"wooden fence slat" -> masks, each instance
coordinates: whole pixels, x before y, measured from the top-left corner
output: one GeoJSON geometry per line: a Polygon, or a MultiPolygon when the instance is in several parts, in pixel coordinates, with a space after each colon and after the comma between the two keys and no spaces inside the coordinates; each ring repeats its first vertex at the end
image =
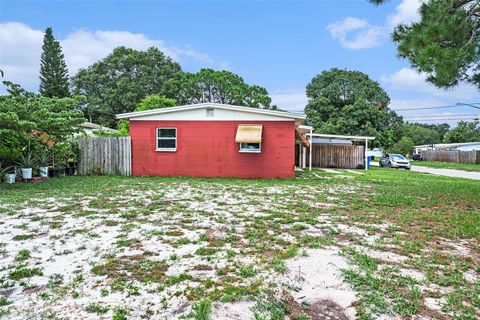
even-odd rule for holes
{"type": "Polygon", "coordinates": [[[78,137],[79,157],[78,171],[80,175],[97,174],[120,175],[131,175],[131,141],[130,137],[78,137]]]}
{"type": "Polygon", "coordinates": [[[448,150],[423,150],[420,152],[423,159],[429,161],[453,162],[462,163],[476,163],[480,160],[478,151],[470,151],[448,150]]]}
{"type": "MultiPolygon", "coordinates": [[[[358,145],[325,144],[312,144],[312,167],[335,168],[355,169],[364,167],[364,146],[358,145]]],[[[307,148],[306,159],[306,165],[309,166],[309,148],[307,148]]],[[[298,150],[298,144],[295,157],[297,164],[298,162],[298,152],[303,152],[298,150]]]]}

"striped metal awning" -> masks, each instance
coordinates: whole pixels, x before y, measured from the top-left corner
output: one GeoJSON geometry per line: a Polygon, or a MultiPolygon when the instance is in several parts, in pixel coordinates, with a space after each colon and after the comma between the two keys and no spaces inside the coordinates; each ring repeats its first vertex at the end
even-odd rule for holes
{"type": "Polygon", "coordinates": [[[238,143],[261,143],[262,139],[262,125],[254,125],[240,124],[237,129],[235,141],[238,143]]]}

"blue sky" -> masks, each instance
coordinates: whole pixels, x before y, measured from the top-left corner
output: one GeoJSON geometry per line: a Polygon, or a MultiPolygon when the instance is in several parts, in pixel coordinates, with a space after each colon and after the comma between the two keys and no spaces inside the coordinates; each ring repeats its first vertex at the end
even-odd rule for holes
{"type": "MultiPolygon", "coordinates": [[[[409,22],[417,19],[418,0],[396,0],[378,8],[364,0],[351,1],[177,1],[61,1],[0,1],[0,64],[5,72],[5,78],[17,82],[34,91],[38,89],[38,74],[42,35],[45,28],[51,26],[56,37],[61,41],[71,74],[106,56],[115,47],[121,45],[142,49],[155,45],[179,62],[184,70],[196,71],[202,67],[229,70],[240,75],[249,83],[266,87],[279,108],[302,110],[306,102],[304,88],[312,77],[324,70],[336,67],[362,71],[381,84],[390,95],[393,109],[447,105],[459,102],[480,102],[478,90],[466,84],[447,92],[436,89],[426,83],[423,76],[411,70],[407,61],[397,59],[395,48],[389,37],[392,27],[399,22],[409,22]]],[[[400,113],[406,116],[420,115],[479,114],[472,108],[459,108],[423,110],[400,113]]]]}

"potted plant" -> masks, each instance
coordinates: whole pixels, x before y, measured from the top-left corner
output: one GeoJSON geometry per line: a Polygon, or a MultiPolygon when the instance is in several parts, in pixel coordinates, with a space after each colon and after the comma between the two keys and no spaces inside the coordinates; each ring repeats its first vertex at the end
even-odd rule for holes
{"type": "Polygon", "coordinates": [[[26,180],[30,180],[32,177],[32,170],[35,164],[35,159],[32,152],[28,152],[21,156],[21,161],[20,159],[19,165],[21,168],[21,174],[23,179],[26,180]]]}
{"type": "Polygon", "coordinates": [[[51,176],[63,176],[65,175],[65,171],[67,164],[67,157],[68,149],[70,145],[69,143],[58,143],[51,149],[52,153],[52,167],[51,171],[53,171],[51,176]]]}
{"type": "Polygon", "coordinates": [[[0,178],[4,177],[4,182],[8,184],[16,183],[15,182],[16,175],[15,171],[15,168],[12,166],[6,166],[4,167],[2,162],[0,162],[0,178]]]}
{"type": "Polygon", "coordinates": [[[41,177],[48,177],[49,171],[49,167],[48,167],[51,157],[50,153],[48,149],[44,149],[37,157],[37,159],[39,166],[39,173],[41,177]]]}
{"type": "Polygon", "coordinates": [[[76,143],[71,143],[68,150],[66,154],[67,159],[66,174],[69,175],[74,175],[76,171],[77,160],[79,151],[78,146],[76,143]]]}
{"type": "Polygon", "coordinates": [[[67,176],[71,176],[75,174],[75,168],[76,170],[74,163],[68,162],[68,164],[65,168],[65,172],[67,176]]]}

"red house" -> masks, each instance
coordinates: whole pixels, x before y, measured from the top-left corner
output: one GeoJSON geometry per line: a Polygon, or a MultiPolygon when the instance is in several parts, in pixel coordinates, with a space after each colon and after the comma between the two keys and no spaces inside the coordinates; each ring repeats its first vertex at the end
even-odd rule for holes
{"type": "Polygon", "coordinates": [[[279,178],[293,177],[295,166],[295,151],[296,129],[306,117],[286,112],[211,103],[199,104],[129,113],[116,115],[118,119],[129,119],[132,148],[132,172],[134,176],[186,176],[209,177],[279,178]]]}

